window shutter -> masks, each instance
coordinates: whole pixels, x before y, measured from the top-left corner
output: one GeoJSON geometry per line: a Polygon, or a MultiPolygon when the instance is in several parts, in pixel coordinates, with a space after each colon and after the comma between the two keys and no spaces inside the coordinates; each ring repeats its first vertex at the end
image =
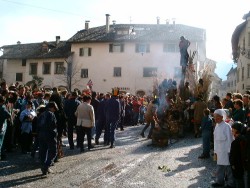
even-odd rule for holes
{"type": "Polygon", "coordinates": [[[113,44],[109,44],[109,52],[113,52],[113,44]]]}
{"type": "Polygon", "coordinates": [[[139,44],[136,44],[135,48],[135,52],[138,53],[139,53],[139,44]]]}
{"type": "Polygon", "coordinates": [[[89,48],[88,49],[88,56],[91,56],[91,50],[93,49],[89,48]]]}
{"type": "Polygon", "coordinates": [[[150,44],[146,44],[146,52],[149,53],[150,51],[150,44]]]}
{"type": "Polygon", "coordinates": [[[121,52],[124,52],[124,44],[121,44],[121,52]]]}

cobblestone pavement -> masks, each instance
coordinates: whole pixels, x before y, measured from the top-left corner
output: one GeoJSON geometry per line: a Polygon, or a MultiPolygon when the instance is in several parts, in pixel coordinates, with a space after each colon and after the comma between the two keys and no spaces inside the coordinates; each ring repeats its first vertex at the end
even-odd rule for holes
{"type": "Polygon", "coordinates": [[[151,146],[151,140],[140,137],[140,132],[143,127],[142,125],[134,127],[126,127],[124,131],[117,131],[117,136],[116,147],[111,149],[107,146],[98,145],[91,151],[80,153],[78,149],[70,150],[68,146],[64,148],[65,157],[61,158],[59,162],[52,167],[53,173],[46,176],[42,176],[38,160],[38,158],[33,159],[28,155],[22,155],[18,152],[9,153],[6,161],[0,161],[0,187],[60,187],[103,188],[113,188],[117,187],[122,188],[161,188],[165,187],[186,188],[205,188],[210,186],[212,179],[212,174],[215,169],[215,163],[212,158],[203,160],[197,158],[202,153],[201,142],[201,138],[194,138],[189,134],[165,148],[159,148],[151,146]]]}

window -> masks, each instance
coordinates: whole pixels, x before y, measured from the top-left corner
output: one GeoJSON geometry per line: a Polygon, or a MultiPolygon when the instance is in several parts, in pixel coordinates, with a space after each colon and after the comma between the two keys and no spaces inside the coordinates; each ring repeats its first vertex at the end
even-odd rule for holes
{"type": "Polygon", "coordinates": [[[244,84],[242,84],[242,90],[244,90],[244,84]]]}
{"type": "Polygon", "coordinates": [[[244,81],[244,67],[242,67],[242,81],[244,81]]]}
{"type": "Polygon", "coordinates": [[[88,78],[88,69],[81,69],[81,78],[88,78]]]}
{"type": "Polygon", "coordinates": [[[29,74],[32,75],[37,75],[37,63],[30,63],[30,69],[29,74]]]}
{"type": "Polygon", "coordinates": [[[248,46],[250,46],[250,33],[248,33],[248,46]]]}
{"type": "Polygon", "coordinates": [[[49,62],[44,62],[43,65],[43,74],[50,74],[51,68],[51,63],[49,62]]]}
{"type": "Polygon", "coordinates": [[[147,67],[143,68],[143,77],[151,77],[156,76],[157,72],[157,68],[155,67],[147,67]]]}
{"type": "Polygon", "coordinates": [[[176,44],[172,44],[168,43],[170,44],[164,44],[163,49],[164,52],[177,52],[178,50],[178,46],[176,44]]]}
{"type": "Polygon", "coordinates": [[[228,82],[227,85],[227,87],[230,87],[230,82],[228,82]]]}
{"type": "Polygon", "coordinates": [[[83,47],[85,48],[80,48],[79,51],[79,56],[83,56],[88,57],[86,56],[91,56],[91,53],[92,49],[91,48],[83,47]]]}
{"type": "Polygon", "coordinates": [[[26,66],[26,59],[22,59],[22,66],[26,66]]]}
{"type": "Polygon", "coordinates": [[[16,81],[22,82],[23,80],[23,73],[16,73],[16,81]]]}
{"type": "Polygon", "coordinates": [[[239,81],[239,77],[240,69],[238,69],[237,72],[237,84],[239,81]]]}
{"type": "Polygon", "coordinates": [[[149,44],[140,43],[136,44],[136,50],[135,48],[136,53],[149,53],[150,51],[150,44],[149,44]]]}
{"type": "Polygon", "coordinates": [[[114,67],[114,77],[121,77],[121,67],[114,67]]]}
{"type": "Polygon", "coordinates": [[[124,52],[124,44],[116,43],[118,44],[109,44],[109,51],[110,53],[115,52],[124,52]]]}
{"type": "Polygon", "coordinates": [[[62,62],[55,62],[55,74],[63,74],[65,70],[64,63],[62,62]]]}

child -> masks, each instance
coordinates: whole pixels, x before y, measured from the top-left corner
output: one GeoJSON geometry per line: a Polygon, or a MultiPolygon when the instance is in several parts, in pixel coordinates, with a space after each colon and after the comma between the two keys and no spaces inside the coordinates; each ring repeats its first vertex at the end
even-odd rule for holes
{"type": "Polygon", "coordinates": [[[232,128],[232,133],[235,139],[231,144],[230,152],[229,157],[230,164],[232,169],[233,177],[235,178],[236,188],[244,188],[244,170],[242,160],[243,157],[242,152],[244,149],[244,140],[242,136],[241,135],[241,131],[243,130],[244,126],[241,122],[237,121],[233,123],[232,128]]]}
{"type": "Polygon", "coordinates": [[[205,159],[210,157],[210,142],[212,131],[213,125],[212,118],[208,115],[210,114],[210,110],[207,108],[208,109],[204,109],[203,114],[204,112],[204,117],[202,118],[201,127],[202,134],[203,148],[203,153],[197,158],[201,159],[205,159]]]}
{"type": "Polygon", "coordinates": [[[224,110],[226,113],[226,117],[225,122],[229,124],[231,127],[233,123],[234,122],[231,116],[231,110],[227,109],[224,109],[224,110]]]}
{"type": "Polygon", "coordinates": [[[146,110],[146,106],[143,104],[144,105],[140,106],[139,111],[139,123],[144,125],[144,117],[146,110]]]}

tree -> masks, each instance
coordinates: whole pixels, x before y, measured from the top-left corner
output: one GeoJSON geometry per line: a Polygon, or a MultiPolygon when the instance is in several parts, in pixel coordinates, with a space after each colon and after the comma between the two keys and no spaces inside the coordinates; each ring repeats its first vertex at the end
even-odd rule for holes
{"type": "Polygon", "coordinates": [[[72,55],[65,59],[66,65],[67,66],[63,68],[63,74],[58,77],[58,79],[59,79],[66,84],[68,91],[71,91],[72,87],[78,83],[81,80],[79,75],[80,71],[80,70],[77,63],[73,63],[73,59],[72,55]]]}
{"type": "Polygon", "coordinates": [[[42,77],[40,77],[36,75],[32,75],[32,80],[27,82],[26,85],[30,86],[32,89],[33,90],[40,88],[43,83],[44,78],[42,77]]]}

